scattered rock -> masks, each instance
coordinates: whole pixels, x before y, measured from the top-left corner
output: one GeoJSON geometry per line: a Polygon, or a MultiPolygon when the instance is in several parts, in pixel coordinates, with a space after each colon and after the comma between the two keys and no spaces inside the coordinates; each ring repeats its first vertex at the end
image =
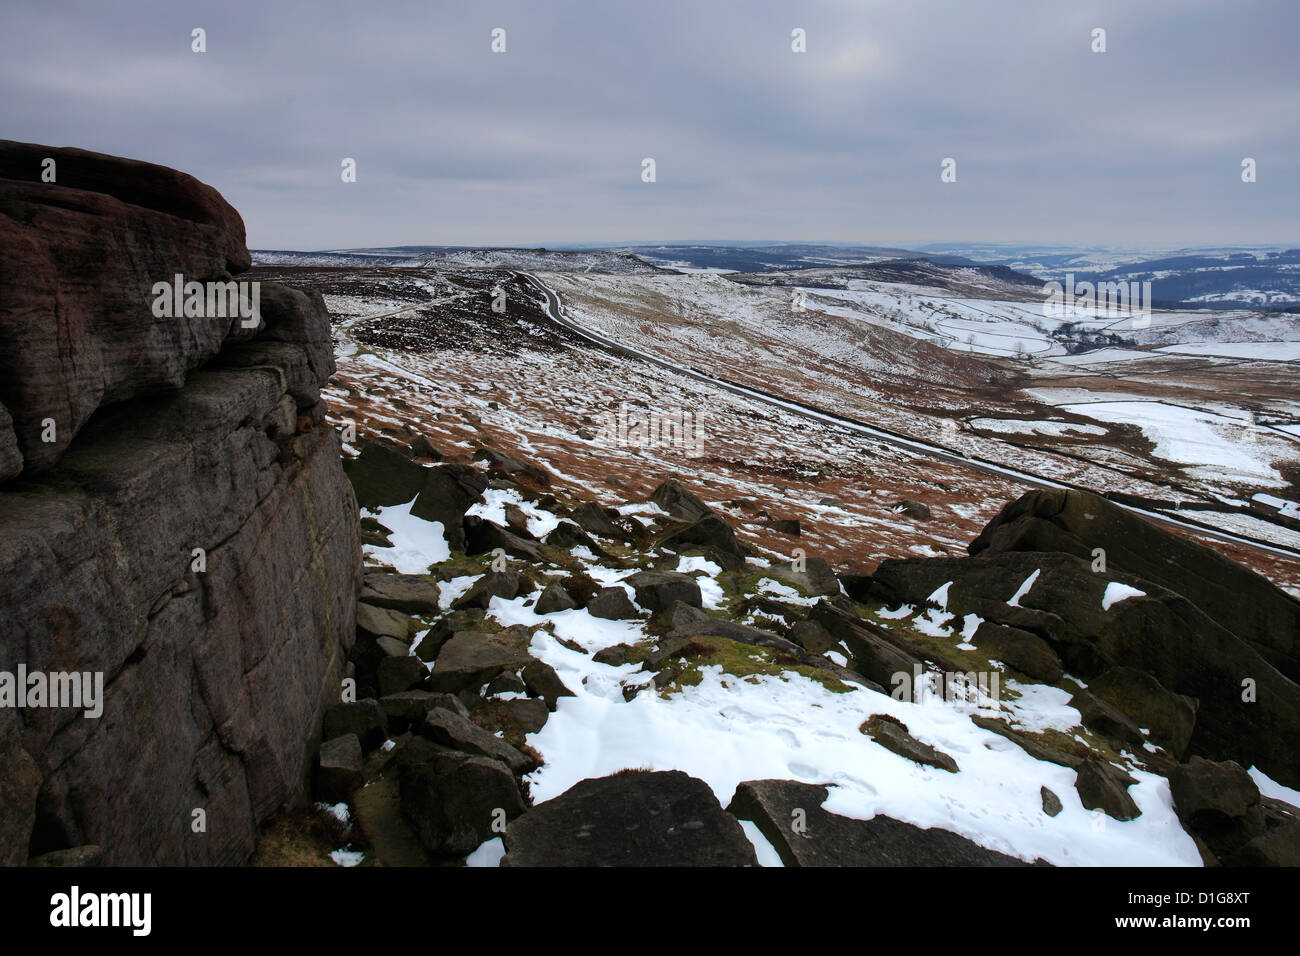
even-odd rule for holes
{"type": "Polygon", "coordinates": [[[613,586],[600,589],[587,603],[587,611],[594,617],[612,620],[631,620],[640,618],[640,613],[627,594],[625,588],[613,586]]]}
{"type": "Polygon", "coordinates": [[[1042,760],[1077,770],[1085,762],[1083,757],[1041,743],[1028,734],[1013,729],[1001,720],[978,714],[971,714],[971,721],[981,728],[997,734],[1013,742],[1036,760],[1042,760]]]}
{"type": "Polygon", "coordinates": [[[379,608],[386,608],[414,615],[435,614],[439,609],[439,597],[437,585],[424,576],[392,573],[368,573],[363,576],[363,586],[359,600],[379,608]]]}
{"type": "Polygon", "coordinates": [[[859,727],[860,732],[872,737],[877,743],[896,754],[917,763],[954,773],[960,771],[956,761],[948,755],[918,740],[911,735],[905,724],[889,715],[878,714],[872,716],[859,727]]]}
{"type": "Polygon", "coordinates": [[[597,663],[613,666],[620,666],[627,663],[632,647],[626,644],[619,644],[598,650],[593,655],[593,660],[597,663]]]}
{"type": "Polygon", "coordinates": [[[840,582],[828,562],[818,557],[809,557],[804,560],[805,568],[801,571],[797,571],[783,563],[775,564],[764,572],[767,576],[794,587],[805,595],[840,595],[840,582]]]}
{"type": "Polygon", "coordinates": [[[528,734],[540,732],[549,718],[550,710],[544,700],[532,699],[517,699],[503,702],[502,705],[523,733],[528,734]]]}
{"type": "Polygon", "coordinates": [[[545,543],[549,546],[568,551],[572,551],[579,548],[585,548],[594,556],[602,560],[611,556],[604,549],[575,523],[568,521],[562,521],[545,537],[545,543]]]}
{"type": "Polygon", "coordinates": [[[436,462],[441,461],[446,457],[436,448],[427,436],[420,434],[415,437],[410,444],[411,452],[415,457],[429,459],[436,462]]]}
{"type": "Polygon", "coordinates": [[[383,636],[375,639],[375,643],[384,656],[389,657],[400,657],[407,656],[410,652],[410,646],[405,640],[401,640],[390,636],[383,636]]]}
{"type": "Polygon", "coordinates": [[[680,552],[696,548],[710,548],[743,560],[745,553],[732,528],[718,515],[711,513],[704,517],[671,532],[658,542],[663,547],[676,552],[680,552]]]}
{"type": "Polygon", "coordinates": [[[1108,763],[1090,757],[1078,766],[1075,787],[1085,808],[1092,810],[1101,810],[1116,820],[1125,821],[1135,819],[1141,813],[1126,788],[1137,781],[1108,763]]]}
{"type": "Polygon", "coordinates": [[[931,519],[931,512],[928,506],[922,503],[906,499],[897,503],[893,506],[893,510],[903,514],[915,520],[922,521],[931,519]]]}
{"type": "Polygon", "coordinates": [[[481,608],[445,612],[415,645],[416,655],[426,662],[433,661],[446,641],[459,632],[491,630],[481,608]]]}
{"type": "Polygon", "coordinates": [[[1062,811],[1063,807],[1059,797],[1051,790],[1043,785],[1040,789],[1040,793],[1043,812],[1050,817],[1055,817],[1062,811]]]}
{"type": "Polygon", "coordinates": [[[568,610],[575,609],[579,606],[559,582],[552,582],[544,588],[533,609],[536,614],[543,615],[568,610]]]}
{"type": "Polygon", "coordinates": [[[470,608],[487,609],[493,597],[499,597],[509,601],[518,596],[521,580],[519,572],[512,569],[503,571],[493,571],[484,575],[463,595],[452,603],[452,609],[459,610],[470,608]]]}
{"type": "Polygon", "coordinates": [[[452,711],[437,708],[428,712],[420,729],[422,734],[435,742],[458,751],[490,758],[507,766],[513,774],[519,775],[531,772],[537,765],[535,760],[525,755],[506,742],[452,711]]]}
{"type": "Polygon", "coordinates": [[[478,690],[504,670],[517,671],[533,660],[527,652],[530,636],[526,631],[507,629],[494,634],[482,632],[459,632],[445,642],[438,654],[433,671],[429,674],[428,683],[430,690],[455,694],[468,688],[478,690]]]}
{"type": "Polygon", "coordinates": [[[551,666],[542,661],[532,660],[521,669],[520,674],[529,694],[544,701],[548,711],[555,712],[558,698],[575,696],[565,685],[551,666]]]}
{"type": "Polygon", "coordinates": [[[602,510],[599,506],[592,502],[585,502],[573,510],[570,516],[584,531],[604,537],[619,540],[628,540],[629,536],[627,530],[614,523],[613,519],[602,510]]]}
{"type": "Polygon", "coordinates": [[[368,752],[379,746],[389,736],[385,712],[378,701],[369,698],[357,701],[337,704],[327,709],[323,714],[322,738],[327,741],[340,736],[351,735],[357,737],[363,750],[368,752]]]}
{"type": "Polygon", "coordinates": [[[868,598],[872,582],[872,575],[858,572],[844,572],[837,575],[844,592],[854,601],[864,601],[868,598]]]}
{"type": "Polygon", "coordinates": [[[522,678],[516,673],[509,671],[503,671],[488,683],[485,693],[489,697],[502,694],[521,694],[526,693],[527,688],[522,678]]]}
{"type": "Polygon", "coordinates": [[[435,708],[442,708],[468,718],[469,713],[465,706],[453,694],[439,693],[422,690],[410,690],[382,697],[379,702],[387,719],[392,723],[399,723],[403,726],[418,726],[423,723],[426,715],[435,708]]]}
{"type": "Polygon", "coordinates": [[[482,493],[487,487],[487,478],[475,468],[464,464],[444,463],[423,469],[424,481],[411,509],[411,516],[428,521],[441,523],[450,549],[469,553],[464,526],[468,509],[480,500],[482,493]]]}
{"type": "MultiPolygon", "coordinates": [[[[798,659],[804,658],[804,651],[799,645],[768,631],[748,625],[709,616],[685,604],[678,604],[674,606],[673,627],[670,637],[673,642],[689,643],[690,638],[704,636],[715,636],[754,646],[768,647],[798,659]]],[[[653,662],[655,654],[647,659],[647,667],[658,666],[653,662]]],[[[669,642],[665,642],[660,649],[673,645],[669,642]]]]}
{"type": "Polygon", "coordinates": [[[903,649],[874,624],[847,613],[824,600],[811,609],[809,619],[822,626],[838,643],[842,642],[850,651],[854,669],[880,688],[892,688],[896,686],[895,677],[900,674],[912,675],[916,666],[925,667],[922,658],[903,649]]]}
{"type": "Polygon", "coordinates": [[[640,571],[626,578],[624,582],[634,588],[637,604],[652,612],[670,609],[675,601],[698,608],[702,606],[701,588],[693,576],[684,573],[661,571],[640,571]]]}
{"type": "Polygon", "coordinates": [[[552,481],[551,475],[540,467],[490,448],[482,448],[474,454],[475,459],[487,461],[492,470],[516,479],[523,479],[538,486],[549,487],[552,481]]]}
{"type": "Polygon", "coordinates": [[[425,762],[408,761],[400,771],[400,798],[402,812],[425,847],[434,854],[464,856],[498,834],[492,826],[503,814],[506,819],[518,817],[526,808],[514,776],[505,764],[492,759],[433,748],[425,762]]]}
{"type": "Polygon", "coordinates": [[[676,478],[670,478],[657,487],[648,500],[664,509],[670,516],[679,521],[694,522],[716,513],[693,493],[688,490],[676,478]]]}
{"type": "MultiPolygon", "coordinates": [[[[1289,741],[1300,738],[1300,690],[1245,641],[1214,621],[1184,596],[1119,571],[1093,572],[1091,561],[1066,553],[1006,551],[965,558],[933,558],[882,561],[874,573],[872,597],[893,605],[921,602],[947,582],[947,610],[956,616],[1010,607],[1006,603],[1034,578],[1017,603],[1036,612],[1038,626],[1054,628],[1053,634],[1041,631],[1027,618],[999,622],[1033,631],[1048,640],[1069,671],[1088,681],[1117,666],[1130,667],[1147,673],[1169,691],[1199,701],[1195,722],[1186,752],[1254,765],[1285,786],[1300,787],[1300,769],[1289,741]],[[1113,582],[1143,591],[1105,608],[1102,599],[1113,582]],[[1241,681],[1244,674],[1255,680],[1255,701],[1242,707],[1241,681]]],[[[1179,586],[1194,594],[1200,580],[1189,577],[1179,586]]]]}
{"type": "Polygon", "coordinates": [[[377,677],[380,696],[387,696],[412,689],[424,682],[428,674],[425,664],[416,656],[408,655],[404,657],[389,657],[380,661],[377,671],[377,677]]]}
{"type": "Polygon", "coordinates": [[[513,532],[521,537],[528,539],[536,539],[528,527],[528,519],[521,507],[513,502],[507,502],[504,507],[504,513],[507,527],[513,532]]]}
{"type": "Polygon", "coordinates": [[[492,553],[499,549],[507,554],[525,561],[541,565],[548,564],[537,543],[523,538],[493,522],[476,515],[464,517],[465,553],[469,555],[492,553]]]}
{"type": "Polygon", "coordinates": [[[386,506],[406,504],[416,498],[425,484],[425,468],[410,459],[404,450],[386,439],[378,438],[365,443],[358,457],[344,461],[344,469],[354,489],[359,507],[371,510],[386,506]]]}
{"type": "Polygon", "coordinates": [[[356,623],[359,634],[374,637],[389,637],[404,641],[409,640],[412,624],[411,616],[386,608],[382,608],[366,603],[358,603],[356,607],[356,623]]]}

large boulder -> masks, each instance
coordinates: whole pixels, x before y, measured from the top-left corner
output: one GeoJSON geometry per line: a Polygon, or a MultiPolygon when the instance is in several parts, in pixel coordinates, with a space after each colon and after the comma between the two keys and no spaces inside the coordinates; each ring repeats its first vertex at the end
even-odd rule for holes
{"type": "Polygon", "coordinates": [[[1300,602],[1260,575],[1184,535],[1172,533],[1097,495],[1071,490],[1033,490],[1005,507],[968,547],[971,555],[991,555],[1011,551],[1062,552],[1093,562],[1097,548],[1103,551],[1106,569],[1134,575],[1184,597],[1218,625],[1242,638],[1291,680],[1300,682],[1300,602]]]}
{"type": "Polygon", "coordinates": [[[483,473],[467,465],[447,463],[424,469],[424,483],[410,511],[414,517],[442,523],[450,549],[458,551],[467,550],[465,532],[463,526],[465,514],[472,505],[481,500],[482,493],[487,488],[488,480],[483,473]]]}
{"type": "Polygon", "coordinates": [[[428,683],[430,690],[453,694],[466,689],[477,690],[505,671],[517,672],[532,660],[527,651],[530,636],[526,631],[510,628],[497,633],[473,632],[458,632],[445,642],[438,652],[428,683]]]}
{"type": "Polygon", "coordinates": [[[485,730],[464,717],[446,709],[439,708],[429,711],[420,729],[421,733],[435,742],[455,750],[496,760],[506,765],[516,776],[536,770],[536,760],[522,753],[510,744],[485,730]]]}
{"type": "Polygon", "coordinates": [[[749,866],[758,864],[753,849],[735,818],[727,815],[706,783],[679,771],[655,772],[629,770],[605,777],[584,780],[511,822],[503,837],[507,850],[502,866],[749,866]]]}
{"type": "Polygon", "coordinates": [[[740,783],[727,810],[739,819],[752,822],[775,849],[785,866],[1024,866],[1025,862],[983,847],[962,836],[937,828],[921,828],[880,814],[868,820],[853,819],[828,812],[822,806],[828,796],[828,787],[787,780],[763,780],[740,783]]]}
{"type": "Polygon", "coordinates": [[[386,573],[368,573],[364,575],[360,600],[375,606],[420,615],[436,613],[439,608],[439,590],[437,584],[425,576],[408,574],[386,573]]]}
{"type": "Polygon", "coordinates": [[[1262,835],[1265,829],[1265,816],[1257,784],[1241,766],[1231,761],[1215,762],[1193,757],[1189,762],[1178,766],[1169,774],[1170,790],[1176,812],[1186,831],[1204,843],[1219,858],[1230,856],[1250,841],[1262,835]]]}
{"type": "Polygon", "coordinates": [[[400,769],[400,803],[402,812],[427,850],[438,855],[466,855],[488,840],[500,835],[498,825],[523,813],[525,805],[515,777],[505,763],[483,756],[472,756],[421,740],[408,747],[400,769]]]}
{"type": "Polygon", "coordinates": [[[675,478],[669,478],[656,488],[648,500],[660,507],[676,520],[687,522],[697,521],[706,516],[717,513],[675,478]]]}
{"type": "Polygon", "coordinates": [[[366,442],[357,457],[346,461],[344,466],[361,508],[369,509],[406,504],[414,500],[425,484],[425,467],[412,460],[404,448],[386,439],[378,438],[366,442]]]}
{"type": "Polygon", "coordinates": [[[1185,597],[1136,576],[1109,568],[1105,573],[1092,572],[1090,561],[1069,554],[1011,551],[970,557],[886,560],[875,570],[872,596],[891,604],[919,603],[947,583],[947,610],[959,617],[968,613],[999,615],[1002,607],[1013,614],[996,622],[1038,633],[1056,650],[1071,672],[1088,680],[1121,665],[1144,671],[1171,693],[1200,701],[1187,752],[1216,760],[1233,759],[1246,766],[1255,765],[1286,786],[1300,787],[1300,765],[1295,762],[1290,741],[1300,738],[1300,688],[1268,662],[1251,644],[1215,621],[1185,597]],[[1125,597],[1107,605],[1115,584],[1125,597]],[[1018,608],[1007,603],[1018,593],[1018,608]]]}
{"type": "Polygon", "coordinates": [[[695,578],[685,573],[661,571],[640,571],[624,579],[634,590],[637,603],[651,612],[669,609],[677,601],[697,608],[702,606],[701,588],[695,578]]]}
{"type": "Polygon", "coordinates": [[[711,513],[699,519],[671,531],[662,538],[659,543],[662,547],[677,552],[699,549],[712,550],[739,558],[743,558],[745,553],[732,528],[717,514],[711,513]]]}

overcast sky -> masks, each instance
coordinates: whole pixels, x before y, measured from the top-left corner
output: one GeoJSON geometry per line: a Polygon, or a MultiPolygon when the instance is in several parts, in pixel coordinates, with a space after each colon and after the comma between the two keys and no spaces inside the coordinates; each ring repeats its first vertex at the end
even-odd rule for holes
{"type": "Polygon", "coordinates": [[[949,240],[1172,245],[1300,242],[1300,4],[1287,0],[1021,0],[847,0],[812,3],[708,0],[464,2],[221,1],[208,3],[6,0],[0,42],[0,137],[121,154],[179,168],[216,187],[244,215],[252,248],[304,249],[411,244],[501,245],[682,239],[821,240],[903,244],[949,240]],[[957,182],[941,183],[941,160],[957,159],[957,182]],[[1257,160],[1257,183],[1241,182],[1242,158],[1257,160]],[[207,53],[190,52],[194,27],[206,29],[207,53]],[[357,160],[357,183],[340,181],[344,157],[357,160]],[[506,53],[491,53],[491,30],[506,30],[506,53]],[[1091,52],[1094,27],[1106,29],[1107,53],[1091,52]],[[790,50],[794,28],[806,30],[807,53],[790,50]],[[655,159],[657,182],[641,182],[645,157],[655,159]]]}

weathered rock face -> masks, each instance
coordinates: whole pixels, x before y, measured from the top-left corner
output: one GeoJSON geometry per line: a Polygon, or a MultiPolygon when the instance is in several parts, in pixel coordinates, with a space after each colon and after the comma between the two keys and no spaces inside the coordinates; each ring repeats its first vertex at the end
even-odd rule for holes
{"type": "Polygon", "coordinates": [[[106,865],[238,863],[252,851],[257,823],[302,794],[323,709],[335,701],[354,634],[360,563],[356,505],[317,391],[333,370],[328,316],[319,297],[264,283],[260,324],[245,330],[236,319],[155,318],[149,287],[177,273],[202,282],[248,267],[242,221],[214,190],[169,169],[83,152],[0,142],[0,219],[0,398],[13,416],[13,442],[7,445],[0,415],[0,549],[0,671],[103,673],[103,716],[87,719],[79,708],[0,708],[0,862],[12,864],[49,851],[90,844],[101,846],[106,865]],[[58,185],[39,183],[43,156],[57,159],[58,185]],[[58,441],[40,442],[41,419],[56,420],[58,441]],[[16,476],[10,446],[22,454],[16,476]]]}
{"type": "MultiPolygon", "coordinates": [[[[154,282],[171,282],[176,273],[196,282],[226,279],[250,266],[242,220],[215,190],[184,174],[163,167],[77,150],[0,141],[0,246],[4,251],[0,288],[0,400],[12,418],[14,438],[27,470],[51,467],[99,406],[149,391],[178,388],[192,370],[218,352],[227,338],[255,334],[236,318],[159,318],[152,313],[154,282]],[[45,158],[55,160],[56,183],[40,182],[45,158]],[[46,420],[53,420],[55,440],[42,441],[46,420]]],[[[0,453],[9,462],[0,479],[13,476],[12,457],[0,453]]]]}

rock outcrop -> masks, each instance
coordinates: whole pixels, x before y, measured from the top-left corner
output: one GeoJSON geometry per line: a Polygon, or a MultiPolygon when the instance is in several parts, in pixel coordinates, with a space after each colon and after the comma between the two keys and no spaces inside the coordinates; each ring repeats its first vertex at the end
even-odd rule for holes
{"type": "Polygon", "coordinates": [[[360,563],[357,504],[340,464],[340,442],[325,422],[318,389],[334,371],[328,316],[320,296],[262,283],[257,321],[226,315],[158,316],[152,289],[157,282],[226,282],[249,266],[241,218],[214,190],[172,169],[76,150],[0,142],[0,406],[0,672],[102,674],[102,716],[67,708],[0,706],[0,862],[11,864],[76,846],[98,845],[106,865],[239,863],[253,850],[257,823],[303,795],[324,708],[336,702],[354,634],[360,563]],[[40,181],[45,157],[55,160],[56,183],[40,181]]]}
{"type": "Polygon", "coordinates": [[[1300,734],[1300,688],[1291,676],[1299,625],[1293,615],[1300,604],[1268,581],[1200,546],[1165,532],[1100,497],[1071,492],[1032,492],[1006,507],[970,547],[973,557],[885,560],[874,573],[870,594],[885,603],[921,605],[946,584],[946,611],[958,616],[974,614],[1005,629],[1017,629],[1040,638],[1075,676],[1099,681],[1112,707],[1127,708],[1127,718],[1169,747],[1176,758],[1185,753],[1257,767],[1286,786],[1300,786],[1300,773],[1291,744],[1300,734]],[[1105,567],[1096,562],[1098,548],[1104,553],[1105,567]]]}
{"type": "Polygon", "coordinates": [[[1191,539],[1168,531],[1100,497],[1079,491],[1041,490],[1028,493],[1004,508],[968,547],[970,555],[989,555],[1017,551],[1069,553],[1091,562],[1102,555],[1106,568],[1132,574],[1183,596],[1217,624],[1239,636],[1292,681],[1300,681],[1300,602],[1254,571],[1191,539]]]}

